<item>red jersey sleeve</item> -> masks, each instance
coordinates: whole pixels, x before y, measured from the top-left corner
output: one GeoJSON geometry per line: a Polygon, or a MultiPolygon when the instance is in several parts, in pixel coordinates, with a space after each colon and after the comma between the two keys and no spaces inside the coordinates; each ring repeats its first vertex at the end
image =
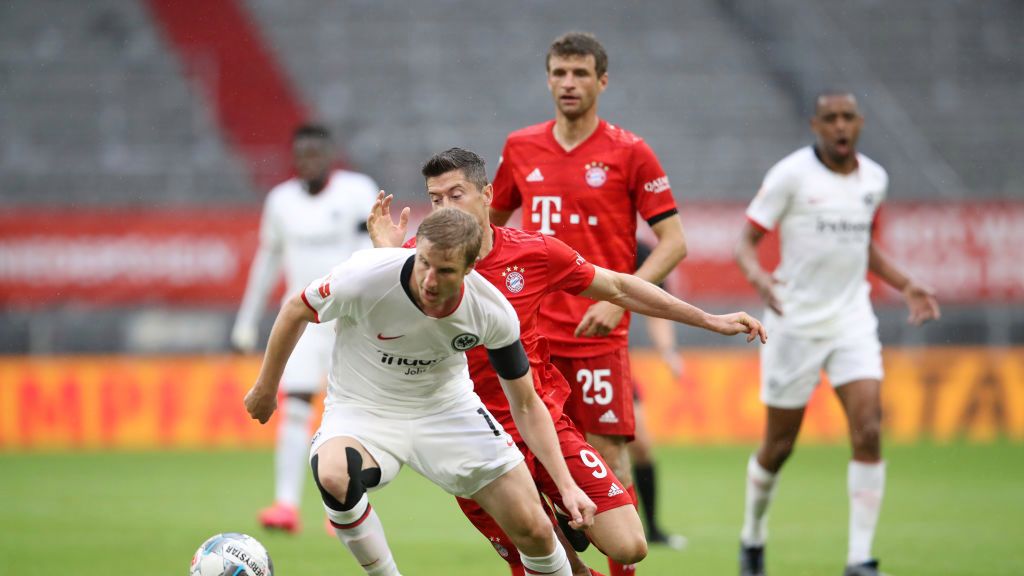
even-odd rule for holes
{"type": "Polygon", "coordinates": [[[672,215],[677,210],[668,177],[653,151],[645,141],[641,140],[633,146],[630,180],[630,193],[634,196],[637,209],[642,218],[650,223],[652,219],[657,220],[659,216],[672,215]]]}
{"type": "Polygon", "coordinates": [[[514,161],[510,144],[506,142],[499,161],[493,183],[494,192],[491,206],[493,210],[511,212],[519,208],[522,203],[522,197],[516,185],[514,175],[514,161]]]}
{"type": "Polygon", "coordinates": [[[416,248],[417,244],[416,241],[416,236],[413,236],[405,242],[402,246],[402,248],[416,248]]]}
{"type": "Polygon", "coordinates": [[[595,267],[565,243],[551,236],[543,236],[548,255],[548,285],[551,291],[564,291],[574,295],[578,294],[590,286],[596,273],[595,267]]]}

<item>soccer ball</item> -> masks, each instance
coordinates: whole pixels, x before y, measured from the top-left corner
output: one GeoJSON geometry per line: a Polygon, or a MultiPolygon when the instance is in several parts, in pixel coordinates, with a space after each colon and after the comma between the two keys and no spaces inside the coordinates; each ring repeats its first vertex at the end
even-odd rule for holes
{"type": "Polygon", "coordinates": [[[194,554],[190,567],[189,576],[273,576],[274,572],[272,560],[263,545],[254,538],[245,534],[237,533],[222,533],[213,536],[204,542],[194,554]]]}

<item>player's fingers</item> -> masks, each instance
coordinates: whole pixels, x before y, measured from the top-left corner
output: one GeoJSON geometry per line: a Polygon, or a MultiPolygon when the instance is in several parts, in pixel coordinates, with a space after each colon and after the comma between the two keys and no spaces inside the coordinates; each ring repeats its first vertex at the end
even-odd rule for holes
{"type": "Polygon", "coordinates": [[[592,321],[590,317],[585,316],[578,326],[576,328],[574,332],[574,337],[579,337],[585,333],[590,327],[592,321]]]}
{"type": "Polygon", "coordinates": [[[411,207],[405,207],[401,212],[398,225],[400,229],[404,231],[407,227],[411,211],[411,207]]]}

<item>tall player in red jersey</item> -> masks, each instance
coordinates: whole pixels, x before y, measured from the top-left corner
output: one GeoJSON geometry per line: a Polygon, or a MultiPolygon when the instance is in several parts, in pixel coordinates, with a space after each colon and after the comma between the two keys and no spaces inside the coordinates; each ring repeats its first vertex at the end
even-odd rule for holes
{"type": "MultiPolygon", "coordinates": [[[[506,141],[495,178],[491,220],[503,225],[516,209],[522,208],[522,228],[562,239],[589,261],[613,271],[634,273],[637,213],[649,224],[659,240],[651,255],[634,275],[659,284],[686,254],[685,237],[668,179],[654,153],[642,139],[597,117],[598,98],[607,85],[607,53],[591,34],[569,33],[555,40],[547,53],[547,83],[555,102],[555,119],[513,132],[506,141]]],[[[574,390],[566,410],[635,497],[626,442],[634,437],[633,395],[627,346],[629,316],[621,306],[558,292],[548,297],[542,308],[539,329],[550,341],[552,361],[568,378],[574,390]]],[[[630,568],[611,565],[612,575],[632,573],[630,568]]]]}
{"type": "MultiPolygon", "coordinates": [[[[546,339],[537,332],[538,312],[544,298],[556,292],[580,293],[595,299],[614,301],[634,311],[659,316],[725,334],[750,333],[749,339],[764,335],[757,321],[742,313],[713,317],[634,277],[593,266],[563,242],[542,234],[492,226],[487,215],[493,188],[487,181],[483,158],[469,151],[452,149],[432,157],[422,169],[433,208],[455,207],[473,215],[485,232],[480,258],[474,268],[501,291],[516,311],[520,321],[520,336],[535,375],[535,386],[555,424],[563,454],[573,477],[598,507],[593,526],[586,534],[608,557],[629,565],[643,558],[647,551],[642,526],[635,510],[614,474],[563,413],[563,405],[570,392],[566,380],[550,363],[546,339]]],[[[523,450],[540,491],[559,504],[557,487],[522,442],[496,375],[482,349],[471,349],[467,354],[475,389],[489,410],[523,450]]],[[[376,246],[397,246],[403,241],[406,231],[408,209],[404,210],[396,226],[390,216],[391,197],[381,194],[367,225],[376,246]]],[[[462,510],[510,564],[514,574],[522,574],[518,553],[494,521],[473,501],[459,499],[462,510]]],[[[576,561],[574,572],[586,574],[586,567],[576,561]]]]}

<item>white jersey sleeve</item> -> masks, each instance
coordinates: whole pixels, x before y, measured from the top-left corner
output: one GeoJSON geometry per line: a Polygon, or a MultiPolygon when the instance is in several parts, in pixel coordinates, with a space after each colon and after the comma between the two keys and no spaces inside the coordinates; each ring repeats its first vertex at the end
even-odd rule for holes
{"type": "Polygon", "coordinates": [[[766,230],[773,230],[786,211],[790,203],[796,184],[791,171],[788,167],[788,163],[782,161],[773,166],[766,175],[759,191],[748,207],[746,214],[749,219],[759,226],[766,230]]]}
{"type": "Polygon", "coordinates": [[[474,287],[483,295],[488,308],[486,316],[488,323],[480,343],[488,349],[499,349],[513,344],[520,337],[520,327],[517,314],[512,306],[502,294],[489,282],[474,271],[467,280],[474,283],[474,287]]]}
{"type": "Polygon", "coordinates": [[[354,318],[358,316],[358,299],[365,293],[367,272],[373,268],[367,266],[367,251],[360,251],[353,254],[349,259],[333,268],[330,273],[311,282],[302,293],[303,301],[316,313],[316,322],[321,323],[344,317],[354,318]]]}

